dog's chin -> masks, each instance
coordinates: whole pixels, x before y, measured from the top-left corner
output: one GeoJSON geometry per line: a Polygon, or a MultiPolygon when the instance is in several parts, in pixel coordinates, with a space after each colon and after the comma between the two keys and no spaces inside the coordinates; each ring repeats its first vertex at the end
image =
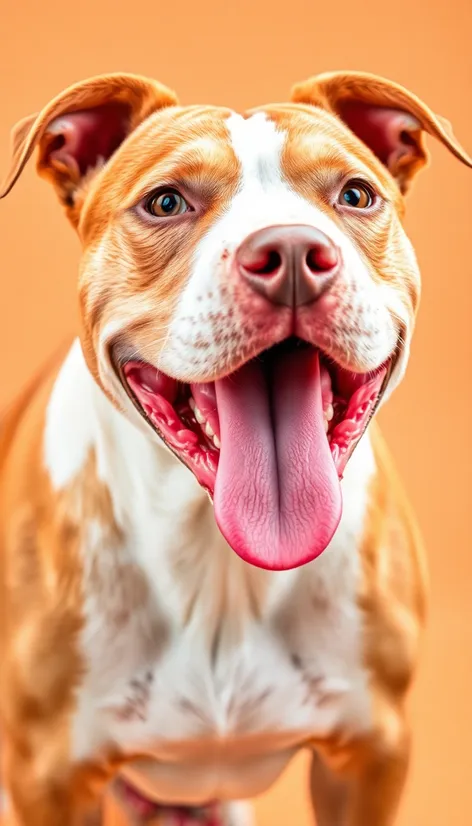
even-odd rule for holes
{"type": "Polygon", "coordinates": [[[273,570],[294,568],[313,560],[327,547],[337,528],[342,510],[340,482],[347,462],[366,429],[380,401],[392,370],[394,356],[373,371],[366,373],[352,372],[336,364],[315,347],[297,339],[291,338],[261,353],[233,373],[213,382],[182,384],[147,363],[135,360],[121,362],[118,367],[120,378],[133,403],[170,449],[193,473],[200,484],[214,500],[216,520],[229,545],[245,560],[257,566],[273,570]]]}

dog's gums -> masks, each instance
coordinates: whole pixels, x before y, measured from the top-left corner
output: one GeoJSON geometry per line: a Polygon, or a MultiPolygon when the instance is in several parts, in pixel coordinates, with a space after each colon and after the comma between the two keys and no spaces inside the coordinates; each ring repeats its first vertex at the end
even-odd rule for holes
{"type": "Polygon", "coordinates": [[[389,364],[367,374],[352,373],[331,362],[312,346],[291,339],[266,351],[232,374],[215,382],[183,385],[148,364],[130,360],[123,366],[122,373],[132,396],[147,419],[169,447],[188,467],[214,500],[216,517],[221,531],[232,548],[247,561],[259,566],[276,570],[296,567],[317,557],[328,545],[338,525],[342,507],[339,481],[350,455],[365,430],[379,400],[389,372],[389,364]]]}

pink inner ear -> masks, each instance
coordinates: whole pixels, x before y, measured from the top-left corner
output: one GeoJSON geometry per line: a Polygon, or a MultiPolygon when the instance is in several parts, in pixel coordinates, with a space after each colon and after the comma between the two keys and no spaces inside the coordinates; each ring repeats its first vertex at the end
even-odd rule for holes
{"type": "Polygon", "coordinates": [[[349,101],[343,104],[340,115],[346,124],[374,153],[387,167],[391,167],[395,161],[407,154],[413,157],[419,154],[416,142],[410,133],[421,130],[420,122],[413,116],[405,111],[349,101]]]}
{"type": "Polygon", "coordinates": [[[65,165],[73,172],[83,176],[89,168],[94,168],[101,159],[107,161],[126,137],[128,130],[128,108],[120,104],[105,104],[105,105],[60,116],[49,125],[47,132],[56,136],[49,145],[47,152],[47,159],[50,163],[56,161],[65,165]]]}

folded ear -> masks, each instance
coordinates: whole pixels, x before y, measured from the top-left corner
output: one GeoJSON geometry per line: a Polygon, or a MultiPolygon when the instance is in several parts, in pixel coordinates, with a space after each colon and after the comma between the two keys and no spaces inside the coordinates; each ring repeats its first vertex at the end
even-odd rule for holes
{"type": "Polygon", "coordinates": [[[292,101],[319,106],[338,116],[372,151],[388,169],[397,182],[402,193],[406,192],[415,174],[428,160],[424,139],[424,132],[428,132],[443,143],[455,156],[472,168],[472,160],[454,137],[450,124],[444,119],[435,114],[416,96],[397,84],[367,73],[338,72],[319,75],[295,86],[292,91],[292,101]]]}
{"type": "Polygon", "coordinates": [[[12,130],[12,154],[9,172],[0,190],[0,198],[6,196],[17,180],[35,148],[39,148],[37,168],[40,175],[51,180],[73,223],[77,224],[86,185],[93,175],[113,154],[130,133],[151,114],[157,110],[178,103],[174,93],[155,81],[128,74],[112,74],[92,78],[68,88],[46,106],[40,114],[25,118],[12,130]]]}

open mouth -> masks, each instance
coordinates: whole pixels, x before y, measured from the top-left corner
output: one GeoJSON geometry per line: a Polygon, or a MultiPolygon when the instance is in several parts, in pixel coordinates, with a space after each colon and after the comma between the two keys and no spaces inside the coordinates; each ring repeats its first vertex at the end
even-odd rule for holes
{"type": "Polygon", "coordinates": [[[352,373],[328,360],[318,349],[297,339],[291,338],[259,355],[228,376],[210,383],[182,384],[143,362],[129,361],[122,366],[121,373],[135,403],[168,446],[189,469],[213,498],[217,523],[228,544],[245,560],[265,569],[280,570],[297,567],[314,559],[327,547],[337,528],[342,510],[340,479],[351,453],[364,432],[380,400],[391,370],[391,361],[370,374],[352,373]]]}

